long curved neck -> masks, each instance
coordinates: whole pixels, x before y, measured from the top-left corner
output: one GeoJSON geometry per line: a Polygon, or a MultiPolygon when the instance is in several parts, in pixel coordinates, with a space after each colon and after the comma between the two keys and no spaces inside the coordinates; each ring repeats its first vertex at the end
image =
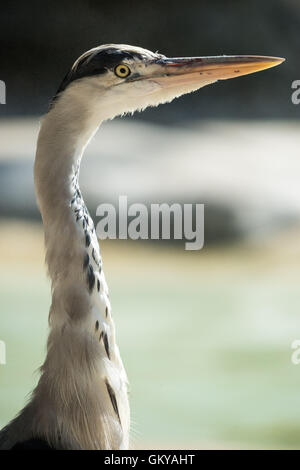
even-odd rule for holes
{"type": "MultiPolygon", "coordinates": [[[[86,229],[74,219],[74,211],[84,206],[78,184],[80,162],[84,149],[97,127],[92,125],[83,109],[78,115],[64,115],[60,108],[59,102],[43,120],[39,134],[35,164],[35,184],[38,203],[41,211],[45,231],[46,259],[54,289],[58,281],[76,271],[82,271],[82,251],[84,238],[83,234],[86,229]]],[[[93,231],[92,221],[89,217],[89,230],[93,231]]]]}
{"type": "Polygon", "coordinates": [[[48,340],[47,357],[41,369],[42,375],[33,395],[33,399],[23,413],[25,421],[30,421],[31,434],[46,437],[52,445],[68,448],[97,449],[116,449],[128,447],[129,429],[129,408],[127,394],[127,379],[115,340],[115,333],[107,287],[103,271],[99,248],[93,223],[84,204],[78,184],[80,161],[85,147],[100,123],[81,106],[72,102],[67,103],[61,98],[44,118],[39,135],[34,172],[36,192],[45,230],[46,261],[52,284],[52,302],[49,318],[51,328],[48,340]]]}

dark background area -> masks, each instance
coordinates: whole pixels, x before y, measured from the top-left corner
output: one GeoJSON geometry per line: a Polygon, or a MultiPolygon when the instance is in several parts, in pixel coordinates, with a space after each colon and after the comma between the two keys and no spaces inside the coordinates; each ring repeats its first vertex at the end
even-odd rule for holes
{"type": "Polygon", "coordinates": [[[188,119],[209,117],[228,118],[293,118],[299,115],[298,108],[290,104],[290,83],[298,78],[300,15],[300,6],[298,0],[215,0],[159,2],[139,1],[121,1],[107,2],[87,0],[41,2],[29,0],[25,2],[12,1],[1,7],[0,23],[1,69],[0,79],[5,80],[7,87],[7,106],[0,107],[0,116],[19,115],[38,115],[47,111],[49,101],[69,67],[82,52],[97,45],[105,43],[126,43],[140,46],[172,56],[236,54],[248,54],[271,55],[286,57],[288,61],[274,74],[264,72],[257,87],[256,75],[223,82],[221,86],[206,87],[198,94],[186,97],[162,108],[159,113],[149,109],[137,118],[164,123],[187,123],[188,119]]]}

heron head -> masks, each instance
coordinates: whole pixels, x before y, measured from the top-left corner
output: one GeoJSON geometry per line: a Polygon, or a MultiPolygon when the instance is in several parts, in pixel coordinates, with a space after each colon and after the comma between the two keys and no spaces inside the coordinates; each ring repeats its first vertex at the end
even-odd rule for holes
{"type": "Polygon", "coordinates": [[[156,106],[161,103],[168,102],[182,95],[196,90],[208,84],[221,80],[238,77],[278,65],[285,59],[280,58],[257,56],[227,56],[168,58],[161,54],[152,52],[143,48],[126,45],[119,45],[109,44],[96,47],[86,52],[77,59],[62,83],[56,96],[58,98],[66,94],[83,104],[90,109],[95,109],[100,113],[102,118],[112,118],[117,115],[144,109],[149,106],[156,106]]]}

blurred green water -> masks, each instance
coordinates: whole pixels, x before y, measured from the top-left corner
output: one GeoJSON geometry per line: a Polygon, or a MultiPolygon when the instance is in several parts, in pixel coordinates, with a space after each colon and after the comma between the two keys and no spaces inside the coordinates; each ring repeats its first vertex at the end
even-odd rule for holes
{"type": "MultiPolygon", "coordinates": [[[[165,278],[152,269],[143,276],[137,271],[135,276],[124,277],[110,274],[108,278],[120,349],[129,375],[134,437],[137,446],[159,447],[278,448],[299,448],[300,418],[300,368],[291,363],[291,341],[300,336],[299,297],[296,276],[283,277],[280,272],[270,276],[249,274],[246,267],[234,275],[211,277],[178,269],[165,278]]],[[[39,374],[33,374],[44,358],[47,329],[47,318],[50,298],[48,281],[40,274],[9,270],[0,275],[0,293],[1,305],[0,338],[7,344],[7,366],[0,366],[0,424],[4,425],[24,405],[24,399],[36,381],[39,374]]]]}

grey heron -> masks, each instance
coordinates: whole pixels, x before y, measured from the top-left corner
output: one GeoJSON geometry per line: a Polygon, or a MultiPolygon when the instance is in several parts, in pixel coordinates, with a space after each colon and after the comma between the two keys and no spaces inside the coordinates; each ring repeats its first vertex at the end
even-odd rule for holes
{"type": "Polygon", "coordinates": [[[226,56],[170,58],[139,47],[110,44],[92,48],[77,59],[62,82],[41,125],[37,145],[34,173],[36,193],[44,227],[45,237],[46,262],[52,285],[52,302],[49,315],[49,333],[46,358],[41,368],[41,375],[27,405],[0,433],[0,449],[28,448],[75,449],[125,449],[129,448],[130,413],[127,389],[127,378],[116,341],[110,301],[94,225],[85,205],[78,184],[80,162],[85,148],[101,123],[116,116],[158,105],[217,81],[241,76],[279,65],[284,59],[274,57],[252,56],[226,56]]]}

